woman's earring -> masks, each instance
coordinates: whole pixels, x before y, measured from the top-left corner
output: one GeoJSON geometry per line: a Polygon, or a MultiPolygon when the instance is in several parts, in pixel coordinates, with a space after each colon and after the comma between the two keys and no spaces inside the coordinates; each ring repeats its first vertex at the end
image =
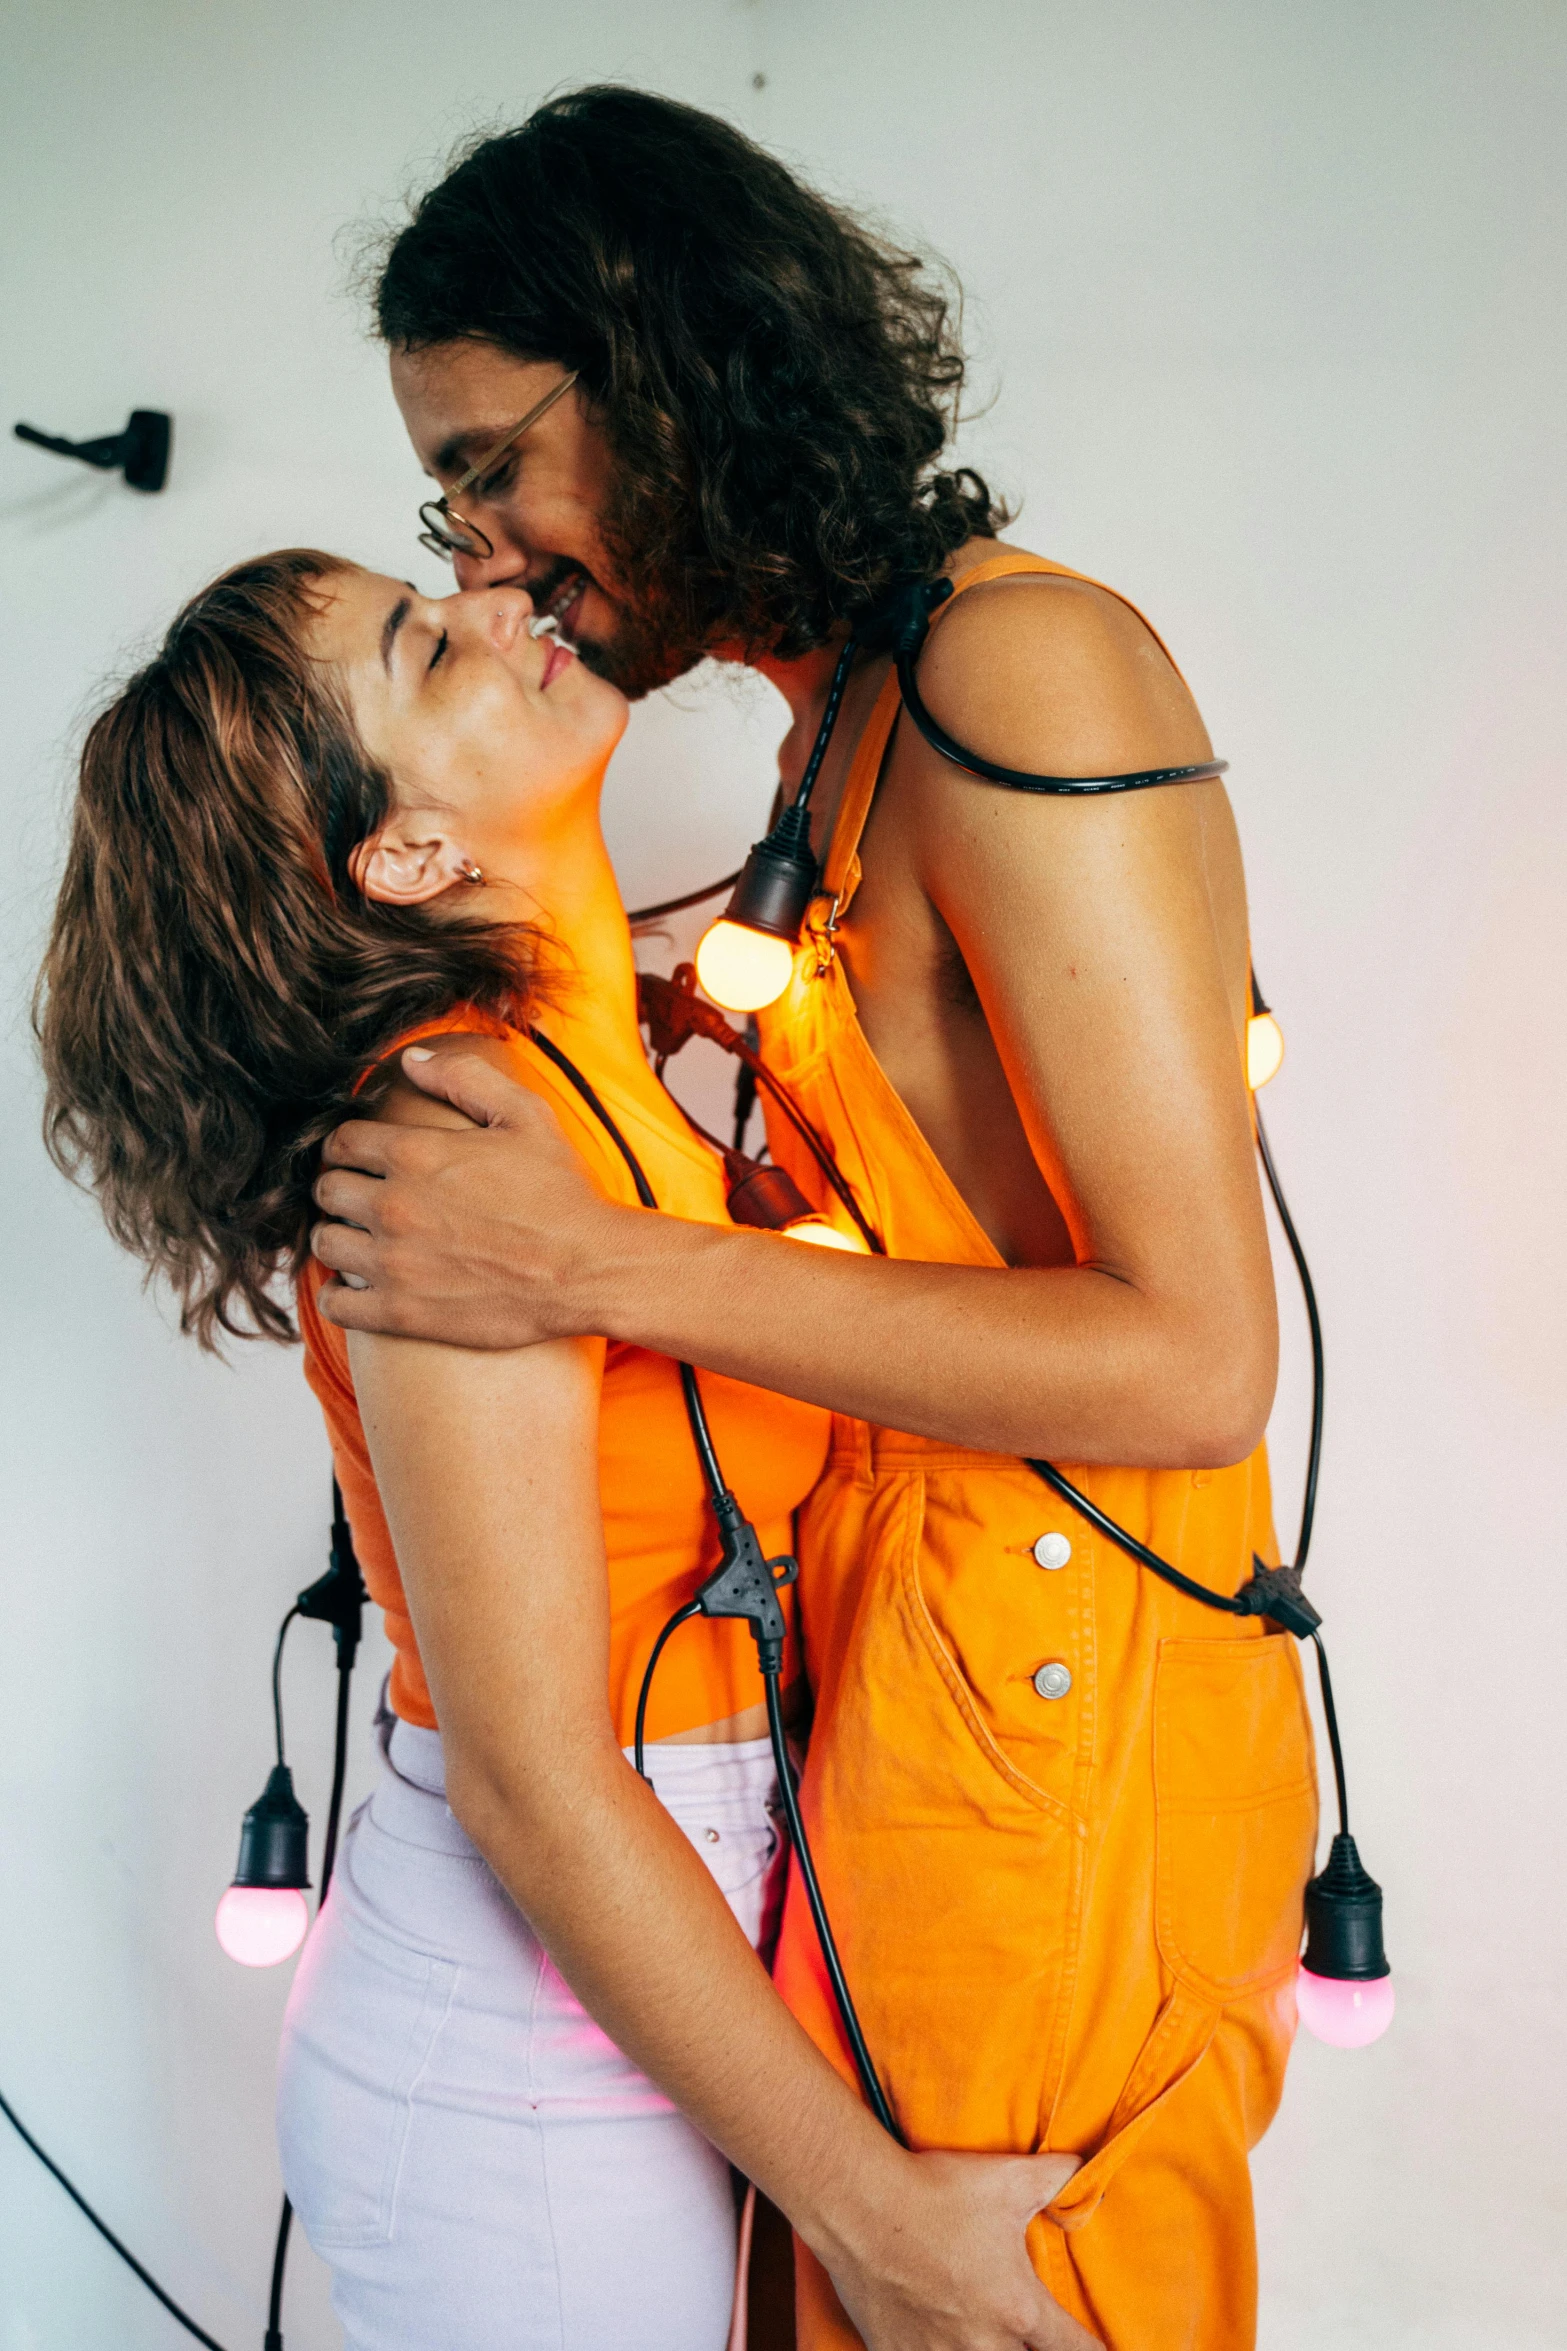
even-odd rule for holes
{"type": "Polygon", "coordinates": [[[462,878],[471,885],[476,886],[482,885],[484,881],[484,876],[482,871],[474,861],[470,860],[461,867],[462,878]]]}

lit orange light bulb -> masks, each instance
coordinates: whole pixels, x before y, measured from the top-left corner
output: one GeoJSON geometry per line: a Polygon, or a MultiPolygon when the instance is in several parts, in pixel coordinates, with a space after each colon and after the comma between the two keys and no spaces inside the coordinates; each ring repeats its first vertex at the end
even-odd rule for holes
{"type": "Polygon", "coordinates": [[[846,1233],[819,1216],[798,1219],[782,1228],[786,1236],[814,1245],[854,1253],[869,1254],[866,1245],[861,1236],[846,1233]]]}
{"type": "Polygon", "coordinates": [[[1249,1017],[1246,1040],[1247,1083],[1252,1092],[1258,1090],[1274,1077],[1282,1063],[1285,1049],[1281,1028],[1271,1012],[1266,1010],[1249,1017]]]}
{"type": "Polygon", "coordinates": [[[785,992],[793,971],[794,951],[789,941],[777,935],[722,918],[709,928],[696,950],[696,969],[701,985],[712,1000],[728,1011],[751,1012],[772,1004],[785,992]]]}

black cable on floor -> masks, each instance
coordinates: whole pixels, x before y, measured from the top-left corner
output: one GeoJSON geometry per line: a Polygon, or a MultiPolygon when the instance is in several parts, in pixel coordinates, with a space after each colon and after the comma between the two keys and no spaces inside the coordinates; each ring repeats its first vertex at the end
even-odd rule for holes
{"type": "Polygon", "coordinates": [[[81,2194],[66,2174],[31,2134],[6,2099],[0,2093],[0,2112],[100,2235],[156,2299],[185,2330],[210,2351],[225,2351],[225,2347],[205,2331],[167,2292],[131,2252],[81,2194]]]}

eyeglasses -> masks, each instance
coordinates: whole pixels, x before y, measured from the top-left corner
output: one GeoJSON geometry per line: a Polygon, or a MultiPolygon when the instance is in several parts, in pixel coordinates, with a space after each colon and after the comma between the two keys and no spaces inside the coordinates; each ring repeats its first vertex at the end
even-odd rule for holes
{"type": "Polygon", "coordinates": [[[578,371],[572,370],[507,433],[440,498],[424,503],[418,511],[424,527],[419,536],[420,545],[449,561],[460,555],[487,559],[495,552],[492,543],[477,525],[453,511],[451,501],[466,492],[493,469],[498,461],[578,380],[578,371]]]}

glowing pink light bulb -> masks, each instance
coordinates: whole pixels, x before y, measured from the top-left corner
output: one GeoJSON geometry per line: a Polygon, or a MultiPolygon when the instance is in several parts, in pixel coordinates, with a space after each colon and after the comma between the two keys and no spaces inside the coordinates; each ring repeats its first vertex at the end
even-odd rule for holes
{"type": "Polygon", "coordinates": [[[1379,2039],[1390,2026],[1396,2005],[1391,1976],[1360,1980],[1319,1976],[1301,1965],[1297,1982],[1297,2003],[1300,2020],[1317,2039],[1334,2048],[1361,2048],[1379,2039]]]}
{"type": "Polygon", "coordinates": [[[271,1772],[263,1794],[244,1816],[235,1878],[218,1904],[215,1923],[218,1940],[225,1953],[242,1965],[257,1967],[276,1965],[292,1955],[302,1943],[310,1920],[304,1889],[308,1887],[308,1819],[295,1797],[288,1767],[280,1762],[271,1772]]]}
{"type": "Polygon", "coordinates": [[[235,1885],[227,1888],[216,1910],[215,1927],[219,1944],[227,1956],[245,1966],[257,1968],[276,1965],[291,1957],[303,1942],[309,1923],[309,1909],[303,1892],[292,1888],[235,1885]]]}

